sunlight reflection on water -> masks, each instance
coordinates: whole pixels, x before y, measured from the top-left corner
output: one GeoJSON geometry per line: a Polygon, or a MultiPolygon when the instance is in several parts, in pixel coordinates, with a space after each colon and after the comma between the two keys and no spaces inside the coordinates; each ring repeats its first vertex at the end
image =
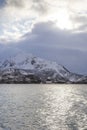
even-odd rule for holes
{"type": "Polygon", "coordinates": [[[0,85],[0,130],[87,130],[87,86],[85,85],[0,85]]]}

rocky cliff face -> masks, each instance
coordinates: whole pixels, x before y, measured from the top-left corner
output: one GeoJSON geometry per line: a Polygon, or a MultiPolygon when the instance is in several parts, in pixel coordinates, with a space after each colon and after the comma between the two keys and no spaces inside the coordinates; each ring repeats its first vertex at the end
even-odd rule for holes
{"type": "Polygon", "coordinates": [[[47,61],[40,58],[34,57],[33,55],[29,54],[22,53],[8,59],[4,60],[1,62],[0,63],[0,83],[87,83],[87,77],[85,76],[80,75],[69,72],[64,66],[60,65],[55,62],[47,61]]]}

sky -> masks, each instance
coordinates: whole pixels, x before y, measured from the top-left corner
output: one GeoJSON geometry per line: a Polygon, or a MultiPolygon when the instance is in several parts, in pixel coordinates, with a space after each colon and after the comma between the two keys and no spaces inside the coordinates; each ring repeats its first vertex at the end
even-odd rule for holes
{"type": "Polygon", "coordinates": [[[53,0],[19,0],[0,0],[0,60],[1,60],[17,53],[22,52],[32,53],[34,55],[48,60],[55,61],[60,64],[63,65],[71,71],[74,72],[87,75],[87,0],[53,0]]]}

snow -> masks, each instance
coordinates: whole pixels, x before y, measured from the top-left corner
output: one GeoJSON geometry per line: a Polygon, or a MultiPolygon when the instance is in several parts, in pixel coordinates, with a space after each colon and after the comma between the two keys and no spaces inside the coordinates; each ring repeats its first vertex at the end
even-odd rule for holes
{"type": "Polygon", "coordinates": [[[58,74],[61,78],[62,77],[72,82],[76,81],[76,80],[80,81],[78,80],[81,79],[81,76],[79,79],[79,76],[76,76],[76,75],[69,72],[66,68],[61,65],[56,63],[56,62],[49,61],[36,57],[31,54],[27,53],[18,53],[18,54],[5,60],[2,61],[4,62],[0,62],[0,70],[3,70],[5,74],[9,74],[15,70],[13,69],[17,69],[21,71],[19,72],[24,75],[26,75],[29,73],[24,70],[28,70],[26,71],[30,70],[34,70],[39,72],[50,71],[54,71],[53,78],[55,78],[58,74]]]}
{"type": "Polygon", "coordinates": [[[62,76],[61,70],[62,71],[64,71],[66,75],[66,70],[60,65],[59,65],[55,62],[47,61],[43,59],[39,58],[36,57],[31,54],[25,53],[18,53],[20,54],[15,55],[17,56],[11,57],[5,61],[4,62],[1,67],[4,69],[11,68],[23,69],[28,70],[28,69],[32,70],[37,69],[41,71],[42,70],[46,70],[49,69],[47,70],[51,69],[54,70],[62,76]],[[32,62],[33,59],[35,62],[34,64],[30,63],[32,62]],[[13,66],[10,65],[13,64],[13,66]]]}
{"type": "Polygon", "coordinates": [[[60,65],[59,65],[55,62],[47,61],[43,59],[39,58],[37,58],[31,54],[25,53],[22,53],[18,54],[15,56],[11,58],[10,58],[6,61],[3,63],[7,62],[5,67],[3,65],[3,69],[4,68],[10,68],[10,64],[14,63],[12,64],[14,64],[13,67],[13,68],[24,69],[35,69],[36,68],[40,70],[48,69],[52,69],[56,71],[61,74],[60,71],[63,70],[64,71],[63,67],[60,65]],[[35,64],[32,65],[31,62],[33,60],[35,60],[35,64]]]}

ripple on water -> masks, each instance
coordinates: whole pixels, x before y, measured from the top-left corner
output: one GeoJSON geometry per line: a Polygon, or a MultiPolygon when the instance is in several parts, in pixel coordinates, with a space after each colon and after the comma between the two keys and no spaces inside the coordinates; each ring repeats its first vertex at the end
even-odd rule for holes
{"type": "Polygon", "coordinates": [[[86,85],[0,85],[0,130],[87,130],[87,89],[86,85]]]}

